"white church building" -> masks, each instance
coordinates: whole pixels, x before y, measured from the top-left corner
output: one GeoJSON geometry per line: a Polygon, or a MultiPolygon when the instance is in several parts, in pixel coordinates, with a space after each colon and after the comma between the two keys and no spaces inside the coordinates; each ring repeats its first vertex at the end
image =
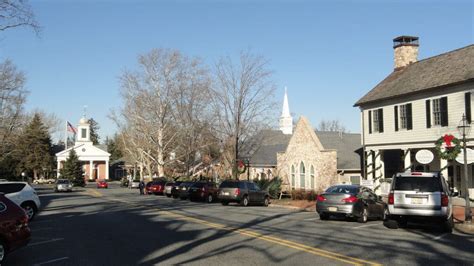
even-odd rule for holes
{"type": "Polygon", "coordinates": [[[110,154],[101,147],[101,145],[93,145],[93,143],[90,139],[90,125],[87,119],[84,117],[80,119],[76,136],[75,145],[60,152],[56,153],[58,178],[60,175],[60,171],[68,157],[71,150],[74,149],[81,162],[82,162],[85,181],[91,181],[97,179],[109,179],[109,160],[110,154]]]}

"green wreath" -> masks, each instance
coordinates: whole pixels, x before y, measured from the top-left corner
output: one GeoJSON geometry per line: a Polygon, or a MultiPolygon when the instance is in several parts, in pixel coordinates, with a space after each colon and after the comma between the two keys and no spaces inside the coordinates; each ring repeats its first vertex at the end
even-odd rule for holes
{"type": "Polygon", "coordinates": [[[448,135],[446,134],[438,139],[435,143],[436,144],[435,149],[439,156],[443,159],[448,160],[452,160],[456,159],[456,158],[461,151],[461,141],[453,136],[452,135],[448,135]],[[445,142],[447,147],[446,147],[443,152],[442,147],[444,142],[445,142]]]}
{"type": "Polygon", "coordinates": [[[245,163],[241,160],[240,159],[237,163],[237,169],[240,174],[244,173],[245,172],[247,167],[245,163]]]}

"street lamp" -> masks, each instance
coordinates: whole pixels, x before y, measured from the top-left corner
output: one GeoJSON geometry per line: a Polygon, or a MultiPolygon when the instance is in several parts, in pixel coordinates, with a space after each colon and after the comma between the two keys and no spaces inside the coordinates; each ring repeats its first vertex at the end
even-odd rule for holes
{"type": "Polygon", "coordinates": [[[24,181],[26,174],[27,173],[23,172],[21,174],[23,183],[25,180],[24,181]]]}
{"type": "Polygon", "coordinates": [[[468,187],[468,175],[467,152],[467,143],[466,136],[469,135],[470,131],[470,125],[467,120],[465,114],[463,114],[462,119],[457,127],[457,128],[459,132],[462,137],[463,145],[464,167],[464,194],[466,203],[465,204],[465,222],[467,223],[471,223],[472,221],[472,215],[470,205],[470,201],[468,187]]]}

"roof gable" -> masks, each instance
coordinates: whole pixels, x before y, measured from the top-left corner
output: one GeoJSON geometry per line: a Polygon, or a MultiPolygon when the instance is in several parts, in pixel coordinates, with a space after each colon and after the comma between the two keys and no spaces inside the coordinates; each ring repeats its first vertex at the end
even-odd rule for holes
{"type": "Polygon", "coordinates": [[[84,157],[88,157],[92,156],[99,157],[109,157],[110,155],[109,153],[95,146],[91,145],[83,144],[81,144],[67,149],[60,152],[56,153],[56,157],[68,157],[71,150],[74,149],[79,158],[84,157]]]}
{"type": "Polygon", "coordinates": [[[369,103],[414,93],[469,81],[474,79],[474,44],[469,46],[452,51],[416,62],[401,69],[393,72],[354,104],[354,106],[360,106],[369,103]]]}
{"type": "Polygon", "coordinates": [[[360,165],[361,159],[359,154],[361,147],[361,135],[356,133],[346,133],[323,131],[315,131],[316,134],[323,145],[327,149],[332,149],[337,150],[337,168],[341,170],[346,169],[360,169],[360,165]]]}

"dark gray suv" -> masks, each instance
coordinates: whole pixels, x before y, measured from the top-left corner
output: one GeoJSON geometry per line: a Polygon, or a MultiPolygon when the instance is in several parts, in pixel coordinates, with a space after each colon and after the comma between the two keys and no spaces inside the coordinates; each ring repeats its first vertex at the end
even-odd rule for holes
{"type": "Polygon", "coordinates": [[[405,172],[396,174],[393,178],[388,198],[388,219],[392,224],[390,227],[405,227],[408,220],[416,220],[431,221],[442,224],[445,231],[452,232],[453,224],[452,201],[451,196],[456,196],[449,189],[448,185],[444,177],[438,172],[427,173],[425,172],[405,172]],[[396,226],[392,226],[394,221],[396,222],[396,226]]]}
{"type": "Polygon", "coordinates": [[[267,191],[261,189],[254,183],[250,181],[237,181],[229,180],[221,183],[219,187],[218,194],[218,199],[221,201],[222,205],[227,205],[231,202],[236,202],[243,206],[247,206],[251,204],[259,204],[267,207],[270,203],[270,197],[267,191]]]}

